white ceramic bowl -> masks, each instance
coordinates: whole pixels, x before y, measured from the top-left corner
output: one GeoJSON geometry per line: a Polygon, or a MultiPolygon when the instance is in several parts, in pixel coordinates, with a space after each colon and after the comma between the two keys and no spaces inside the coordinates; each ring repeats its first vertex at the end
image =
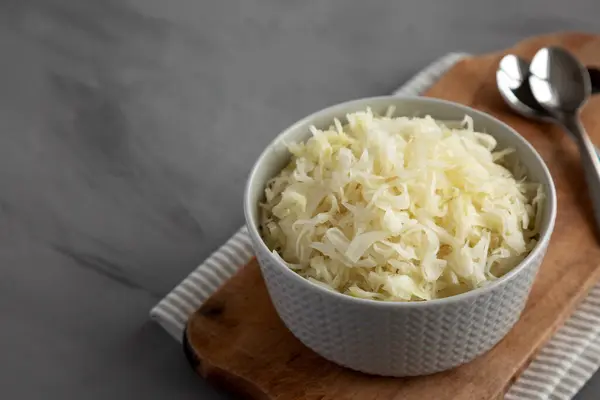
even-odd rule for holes
{"type": "Polygon", "coordinates": [[[246,222],[271,299],[280,317],[293,334],[307,346],[325,358],[343,366],[367,373],[390,376],[409,376],[430,374],[463,364],[486,352],[502,339],[517,321],[525,304],[537,271],[545,254],[554,225],[556,212],[556,194],[551,176],[539,153],[513,129],[489,115],[455,103],[422,97],[393,97],[389,96],[356,100],[333,106],[308,116],[282,132],[262,153],[251,172],[246,189],[244,203],[246,222]],[[263,199],[266,182],[280,171],[290,159],[284,143],[306,140],[309,136],[309,126],[328,127],[335,117],[342,118],[349,112],[364,110],[368,106],[380,114],[391,105],[396,107],[395,115],[416,116],[430,115],[434,118],[444,120],[460,120],[467,114],[473,118],[475,129],[489,133],[497,139],[499,148],[511,147],[516,149],[516,155],[527,170],[529,179],[544,184],[547,195],[543,213],[543,223],[539,242],[525,260],[502,278],[485,287],[452,297],[422,302],[381,302],[356,298],[330,291],[312,283],[293,272],[270,252],[258,232],[259,216],[258,203],[263,199]]]}

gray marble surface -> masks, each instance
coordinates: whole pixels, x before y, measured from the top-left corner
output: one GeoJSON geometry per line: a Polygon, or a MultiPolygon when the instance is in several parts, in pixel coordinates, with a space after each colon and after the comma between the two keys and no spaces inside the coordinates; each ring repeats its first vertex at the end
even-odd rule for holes
{"type": "MultiPolygon", "coordinates": [[[[598,30],[598,0],[564,1],[450,1],[238,0],[218,1],[184,0],[0,0],[0,214],[0,397],[7,399],[226,399],[226,395],[208,386],[190,371],[177,344],[147,319],[149,308],[242,224],[241,196],[246,173],[261,149],[279,130],[309,112],[346,99],[387,93],[429,62],[451,50],[483,52],[505,47],[527,36],[556,30],[598,30]]],[[[600,380],[598,376],[578,395],[580,400],[600,397],[600,380]]]]}

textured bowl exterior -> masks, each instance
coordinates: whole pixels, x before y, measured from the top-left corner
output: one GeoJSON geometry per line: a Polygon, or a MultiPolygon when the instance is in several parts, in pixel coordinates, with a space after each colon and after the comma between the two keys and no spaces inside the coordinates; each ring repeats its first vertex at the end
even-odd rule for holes
{"type": "Polygon", "coordinates": [[[536,259],[531,259],[516,279],[506,281],[490,290],[468,298],[446,304],[434,303],[423,303],[421,307],[380,307],[369,302],[353,302],[307,286],[295,279],[290,279],[274,261],[272,255],[258,249],[257,256],[270,296],[279,315],[290,331],[307,346],[322,356],[345,367],[372,374],[391,376],[409,376],[424,375],[446,370],[465,363],[486,352],[502,339],[517,321],[524,307],[534,279],[545,252],[545,247],[536,259]]]}
{"type": "Polygon", "coordinates": [[[249,233],[272,301],[280,317],[292,333],[307,346],[325,358],[352,369],[372,374],[398,377],[424,375],[446,370],[465,363],[486,352],[503,338],[518,320],[525,305],[534,280],[547,249],[556,216],[556,195],[551,176],[543,161],[531,146],[511,128],[490,116],[461,105],[434,99],[381,97],[354,101],[331,107],[301,120],[279,135],[264,151],[250,174],[244,200],[244,209],[249,233]],[[293,272],[266,247],[258,232],[258,204],[262,198],[266,181],[280,171],[289,157],[284,143],[306,139],[309,125],[321,126],[330,123],[334,117],[342,117],[348,112],[364,109],[368,106],[376,110],[384,110],[392,104],[403,115],[428,114],[438,119],[459,120],[467,113],[474,119],[476,129],[488,132],[498,140],[499,148],[512,147],[527,170],[530,178],[546,186],[547,198],[543,213],[542,230],[538,244],[524,261],[503,277],[483,288],[445,299],[411,303],[383,302],[355,298],[325,289],[312,283],[293,272]]]}

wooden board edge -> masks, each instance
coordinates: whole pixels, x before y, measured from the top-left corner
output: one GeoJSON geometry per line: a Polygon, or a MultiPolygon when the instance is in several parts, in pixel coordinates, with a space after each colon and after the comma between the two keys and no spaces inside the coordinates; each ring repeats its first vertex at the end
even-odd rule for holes
{"type": "Polygon", "coordinates": [[[258,387],[251,382],[240,376],[234,375],[229,371],[227,372],[215,366],[202,361],[197,354],[188,338],[188,326],[186,323],[182,339],[182,346],[185,357],[193,371],[198,375],[205,379],[211,384],[239,398],[247,400],[270,400],[269,396],[258,387]]]}
{"type": "MultiPolygon", "coordinates": [[[[182,339],[182,349],[186,359],[192,370],[198,375],[205,379],[214,386],[219,388],[242,399],[255,400],[270,400],[269,396],[256,385],[241,376],[234,375],[229,371],[225,371],[217,366],[212,364],[207,361],[200,358],[199,353],[194,347],[189,337],[188,330],[190,328],[189,323],[194,314],[198,313],[202,309],[202,305],[191,315],[184,328],[182,339]]],[[[226,284],[239,275],[252,263],[257,263],[257,259],[254,255],[246,264],[241,267],[231,276],[223,282],[209,298],[215,296],[222,291],[226,284]]]]}

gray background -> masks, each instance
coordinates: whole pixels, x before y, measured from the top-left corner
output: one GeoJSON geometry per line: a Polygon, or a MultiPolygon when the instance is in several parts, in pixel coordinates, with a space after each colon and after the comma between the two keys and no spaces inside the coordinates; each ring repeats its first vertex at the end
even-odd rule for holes
{"type": "MultiPolygon", "coordinates": [[[[247,171],[263,146],[282,128],[311,111],[346,99],[388,93],[425,65],[451,50],[483,52],[505,47],[529,35],[553,31],[598,29],[598,1],[444,1],[240,0],[218,1],[184,0],[36,0],[0,0],[0,322],[0,397],[8,399],[166,399],[228,398],[191,373],[177,344],[147,319],[149,308],[242,224],[241,196],[247,171]]],[[[596,377],[578,398],[599,398],[600,377],[596,377]]]]}

